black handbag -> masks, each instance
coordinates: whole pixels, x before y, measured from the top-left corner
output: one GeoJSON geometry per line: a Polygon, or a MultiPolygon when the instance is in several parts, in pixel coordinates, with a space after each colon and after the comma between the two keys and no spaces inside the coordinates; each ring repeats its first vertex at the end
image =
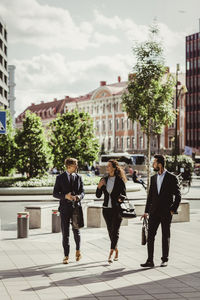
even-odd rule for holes
{"type": "Polygon", "coordinates": [[[148,236],[148,221],[145,217],[143,220],[142,233],[141,240],[141,244],[143,245],[146,245],[148,236]]]}
{"type": "Polygon", "coordinates": [[[81,204],[78,202],[74,202],[73,204],[72,221],[72,227],[75,229],[79,229],[83,227],[84,227],[84,223],[83,212],[81,204]]]}
{"type": "Polygon", "coordinates": [[[129,219],[136,218],[137,216],[135,212],[134,204],[133,206],[126,197],[121,195],[120,198],[122,201],[122,203],[120,203],[120,213],[121,217],[125,219],[129,219]]]}

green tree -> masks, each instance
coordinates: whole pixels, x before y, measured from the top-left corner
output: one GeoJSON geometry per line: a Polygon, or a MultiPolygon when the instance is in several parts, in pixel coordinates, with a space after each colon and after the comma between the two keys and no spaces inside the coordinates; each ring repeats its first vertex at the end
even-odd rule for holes
{"type": "Polygon", "coordinates": [[[93,127],[93,123],[92,119],[88,113],[85,113],[76,111],[74,112],[67,112],[64,114],[58,116],[55,120],[51,122],[50,127],[50,143],[54,157],[54,165],[60,170],[64,170],[64,160],[68,157],[73,157],[79,160],[79,166],[83,166],[86,161],[90,164],[96,159],[99,151],[99,145],[95,136],[93,127]]]}
{"type": "Polygon", "coordinates": [[[45,136],[44,131],[40,117],[33,113],[27,111],[23,122],[23,126],[22,130],[17,131],[15,139],[18,147],[16,152],[17,154],[17,161],[16,166],[19,172],[23,173],[26,172],[29,177],[34,177],[45,174],[51,165],[52,160],[52,156],[48,142],[45,136]]]}
{"type": "Polygon", "coordinates": [[[6,111],[6,134],[0,134],[0,175],[3,176],[8,176],[12,170],[15,166],[15,160],[16,162],[15,156],[15,152],[16,146],[14,138],[14,132],[12,124],[12,120],[9,111],[6,111]]]}
{"type": "Polygon", "coordinates": [[[155,25],[150,28],[150,35],[148,40],[135,46],[132,51],[136,57],[136,63],[133,69],[135,75],[130,77],[128,84],[127,92],[124,93],[123,98],[123,102],[126,111],[129,117],[132,121],[138,121],[140,124],[143,131],[147,137],[147,166],[148,186],[149,188],[150,170],[150,140],[152,135],[160,134],[164,125],[170,124],[174,121],[175,113],[173,107],[173,92],[174,80],[172,76],[166,73],[166,67],[164,66],[163,49],[161,42],[157,41],[156,38],[158,34],[158,27],[155,25]]]}

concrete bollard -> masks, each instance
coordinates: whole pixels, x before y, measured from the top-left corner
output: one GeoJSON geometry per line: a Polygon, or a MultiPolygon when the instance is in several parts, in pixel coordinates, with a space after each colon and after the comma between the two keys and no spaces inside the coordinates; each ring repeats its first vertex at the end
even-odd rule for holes
{"type": "Polygon", "coordinates": [[[61,226],[60,211],[59,213],[58,209],[52,209],[52,233],[56,233],[61,232],[61,226]]]}
{"type": "Polygon", "coordinates": [[[18,213],[17,214],[17,238],[26,238],[28,237],[29,225],[29,212],[20,212],[18,213]]]}

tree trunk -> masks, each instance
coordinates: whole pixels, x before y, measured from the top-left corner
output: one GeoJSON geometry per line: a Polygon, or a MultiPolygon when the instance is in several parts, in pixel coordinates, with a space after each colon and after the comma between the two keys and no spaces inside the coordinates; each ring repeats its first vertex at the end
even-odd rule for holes
{"type": "Polygon", "coordinates": [[[150,146],[150,119],[148,123],[147,136],[147,195],[149,190],[150,184],[150,161],[151,157],[150,146]]]}
{"type": "Polygon", "coordinates": [[[158,148],[157,146],[158,152],[156,153],[160,154],[160,134],[157,134],[157,138],[158,148]]]}

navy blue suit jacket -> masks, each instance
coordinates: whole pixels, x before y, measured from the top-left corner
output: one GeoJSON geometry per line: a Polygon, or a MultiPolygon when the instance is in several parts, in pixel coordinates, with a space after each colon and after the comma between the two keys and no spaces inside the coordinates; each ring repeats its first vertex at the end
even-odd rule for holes
{"type": "Polygon", "coordinates": [[[56,198],[60,199],[60,203],[59,210],[66,210],[67,208],[72,206],[72,201],[65,199],[65,195],[71,192],[75,193],[73,194],[79,196],[80,202],[84,197],[84,191],[82,178],[80,175],[76,174],[73,173],[73,182],[72,187],[73,185],[73,190],[72,192],[71,188],[67,173],[65,172],[56,177],[56,180],[53,191],[53,196],[56,198]]]}

